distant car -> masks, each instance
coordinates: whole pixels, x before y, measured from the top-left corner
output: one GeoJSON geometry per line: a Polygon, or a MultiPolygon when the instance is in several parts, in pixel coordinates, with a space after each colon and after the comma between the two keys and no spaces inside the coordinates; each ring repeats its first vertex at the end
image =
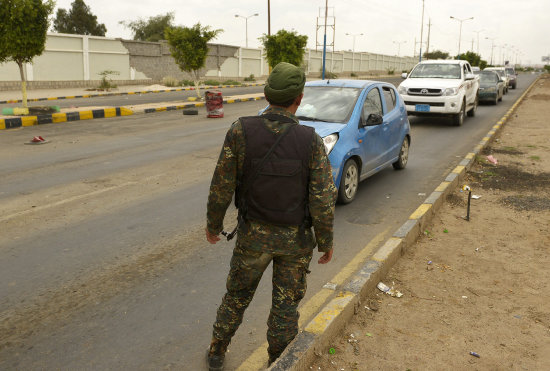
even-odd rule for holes
{"type": "Polygon", "coordinates": [[[477,72],[479,72],[481,70],[479,66],[472,66],[471,68],[474,73],[477,72]]]}
{"type": "Polygon", "coordinates": [[[392,164],[395,169],[404,169],[408,161],[411,138],[410,127],[404,103],[393,84],[376,81],[360,80],[336,80],[307,81],[304,91],[304,96],[296,114],[301,124],[313,127],[322,138],[331,164],[333,177],[338,189],[338,201],[345,204],[353,201],[356,196],[359,182],[392,164]]]}
{"type": "Polygon", "coordinates": [[[493,71],[497,72],[500,78],[504,80],[505,85],[505,89],[504,94],[507,94],[510,86],[509,77],[507,73],[506,72],[504,67],[488,67],[483,70],[485,71],[493,71]]]}
{"type": "Polygon", "coordinates": [[[515,68],[508,66],[505,67],[505,72],[506,72],[509,78],[509,83],[512,88],[512,89],[516,89],[517,85],[517,74],[515,70],[515,68]]]}
{"type": "Polygon", "coordinates": [[[501,101],[504,94],[504,82],[499,76],[496,71],[483,71],[476,72],[480,77],[479,100],[481,102],[489,102],[495,105],[500,101],[501,101]]]}

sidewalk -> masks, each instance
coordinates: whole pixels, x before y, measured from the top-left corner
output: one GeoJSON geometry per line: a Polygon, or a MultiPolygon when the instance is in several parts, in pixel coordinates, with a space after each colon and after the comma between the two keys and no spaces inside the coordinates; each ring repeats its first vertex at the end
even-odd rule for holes
{"type": "Polygon", "coordinates": [[[501,131],[494,136],[492,142],[474,157],[474,162],[461,181],[449,192],[442,207],[437,210],[432,221],[421,229],[421,238],[411,246],[381,281],[404,294],[399,298],[390,296],[373,287],[368,292],[345,327],[328,340],[325,347],[316,349],[318,357],[302,369],[325,370],[472,370],[546,370],[550,368],[550,269],[550,144],[550,127],[546,119],[550,116],[550,77],[547,73],[536,83],[519,106],[508,118],[501,131]],[[471,200],[470,222],[463,219],[467,211],[468,194],[460,188],[466,183],[479,198],[471,200]]]}
{"type": "MultiPolygon", "coordinates": [[[[71,88],[49,89],[36,89],[27,91],[28,102],[71,98],[78,97],[85,97],[87,98],[99,96],[138,94],[155,93],[174,91],[195,90],[194,86],[176,87],[168,87],[161,85],[156,84],[152,85],[130,85],[117,87],[108,91],[90,90],[86,88],[71,88]]],[[[21,102],[22,96],[21,90],[9,90],[5,91],[0,91],[0,104],[21,102]]],[[[200,90],[209,89],[223,89],[235,87],[258,86],[264,85],[263,81],[251,83],[244,83],[241,85],[202,86],[200,90]]]]}

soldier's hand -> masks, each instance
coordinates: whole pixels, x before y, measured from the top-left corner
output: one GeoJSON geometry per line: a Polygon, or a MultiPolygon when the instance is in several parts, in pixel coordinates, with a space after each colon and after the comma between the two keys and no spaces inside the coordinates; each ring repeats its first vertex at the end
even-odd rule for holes
{"type": "Polygon", "coordinates": [[[325,264],[331,261],[333,252],[333,249],[330,249],[330,250],[326,252],[319,258],[318,263],[319,264],[325,264]]]}
{"type": "Polygon", "coordinates": [[[206,238],[209,243],[212,244],[216,244],[219,240],[220,242],[220,238],[218,235],[212,234],[207,230],[209,229],[205,229],[206,234],[206,238]]]}

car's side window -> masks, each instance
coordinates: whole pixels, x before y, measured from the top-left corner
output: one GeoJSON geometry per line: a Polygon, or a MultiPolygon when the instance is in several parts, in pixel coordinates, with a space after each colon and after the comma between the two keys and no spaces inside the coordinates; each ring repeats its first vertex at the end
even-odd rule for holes
{"type": "Polygon", "coordinates": [[[387,109],[387,113],[391,111],[395,108],[396,104],[396,98],[395,91],[392,89],[388,87],[383,87],[383,92],[386,104],[387,109]]]}
{"type": "Polygon", "coordinates": [[[382,116],[383,114],[382,104],[379,91],[377,88],[373,88],[367,95],[364,105],[363,109],[363,113],[364,119],[368,119],[370,114],[377,114],[382,116]]]}

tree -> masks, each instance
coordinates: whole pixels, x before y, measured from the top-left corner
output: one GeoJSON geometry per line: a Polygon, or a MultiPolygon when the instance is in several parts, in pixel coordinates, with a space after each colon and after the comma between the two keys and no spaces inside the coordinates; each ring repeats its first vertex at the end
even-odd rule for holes
{"type": "Polygon", "coordinates": [[[163,15],[159,15],[151,17],[146,20],[140,19],[136,21],[121,21],[119,23],[132,30],[134,34],[133,38],[134,40],[154,42],[164,39],[166,27],[173,27],[174,13],[170,12],[163,15]]]}
{"type": "Polygon", "coordinates": [[[473,66],[479,66],[481,60],[481,56],[478,54],[471,51],[457,55],[457,59],[466,60],[473,66]]]}
{"type": "Polygon", "coordinates": [[[49,17],[53,11],[55,3],[51,0],[2,0],[0,3],[0,32],[0,63],[12,61],[18,65],[20,72],[22,84],[23,106],[27,109],[27,102],[26,79],[24,68],[24,63],[31,63],[34,57],[42,54],[45,48],[46,38],[47,31],[49,27],[49,17]]]}
{"type": "Polygon", "coordinates": [[[208,51],[208,47],[207,43],[219,35],[223,30],[219,29],[211,31],[209,26],[202,26],[199,22],[192,27],[174,27],[166,28],[165,35],[172,56],[181,70],[193,74],[195,85],[198,97],[201,98],[199,90],[200,69],[205,66],[208,51]]]}
{"type": "Polygon", "coordinates": [[[99,36],[105,36],[107,30],[105,24],[99,24],[96,16],[91,13],[91,9],[85,4],[84,0],[74,0],[71,4],[71,8],[68,12],[64,9],[59,8],[53,23],[53,29],[57,32],[62,33],[99,36]]]}
{"type": "Polygon", "coordinates": [[[278,31],[275,35],[263,35],[260,39],[264,47],[267,60],[270,67],[274,67],[281,62],[287,62],[298,66],[302,64],[308,37],[305,35],[298,35],[296,31],[289,32],[283,29],[278,31]]]}
{"type": "Polygon", "coordinates": [[[448,59],[449,57],[449,53],[438,50],[436,50],[432,52],[428,52],[423,55],[423,58],[428,59],[434,60],[441,59],[448,59]]]}

